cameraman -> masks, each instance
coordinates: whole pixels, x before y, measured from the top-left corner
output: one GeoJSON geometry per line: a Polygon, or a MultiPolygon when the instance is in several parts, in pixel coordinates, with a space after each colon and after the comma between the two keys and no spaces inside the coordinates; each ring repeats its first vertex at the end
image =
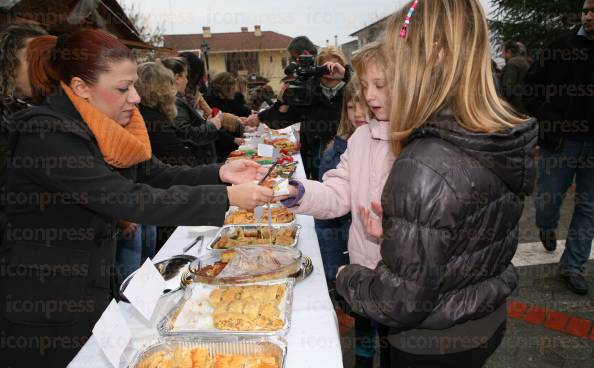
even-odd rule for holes
{"type": "MultiPolygon", "coordinates": [[[[319,168],[320,156],[326,146],[336,134],[342,106],[343,88],[350,77],[350,67],[346,65],[344,56],[338,48],[328,47],[320,52],[316,59],[316,63],[326,67],[328,73],[320,77],[320,81],[313,92],[313,102],[307,106],[290,106],[284,102],[288,83],[284,84],[279,94],[279,99],[274,105],[258,114],[251,115],[247,124],[256,125],[260,122],[267,124],[270,128],[277,129],[286,127],[301,121],[300,138],[302,159],[307,177],[319,181],[319,168]]],[[[315,46],[306,37],[302,36],[293,40],[288,48],[293,58],[303,55],[317,56],[315,46]]]]}

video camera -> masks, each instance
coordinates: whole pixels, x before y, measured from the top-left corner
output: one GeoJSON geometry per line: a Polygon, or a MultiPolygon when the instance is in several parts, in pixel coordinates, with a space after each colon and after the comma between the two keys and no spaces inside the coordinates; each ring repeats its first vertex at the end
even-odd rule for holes
{"type": "Polygon", "coordinates": [[[324,66],[315,65],[314,55],[300,55],[296,62],[292,62],[283,70],[288,77],[294,77],[294,80],[288,81],[288,88],[283,97],[285,103],[291,106],[307,106],[311,105],[322,76],[331,72],[324,66]]]}

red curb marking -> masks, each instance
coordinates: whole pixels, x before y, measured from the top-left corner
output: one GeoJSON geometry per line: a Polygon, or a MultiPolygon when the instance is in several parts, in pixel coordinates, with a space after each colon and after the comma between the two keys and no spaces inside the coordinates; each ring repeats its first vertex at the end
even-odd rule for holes
{"type": "Polygon", "coordinates": [[[525,318],[524,319],[525,322],[532,324],[543,324],[545,320],[546,312],[546,310],[540,307],[536,306],[531,306],[528,310],[528,311],[525,318]]]}
{"type": "Polygon", "coordinates": [[[507,308],[507,313],[509,318],[517,319],[521,319],[525,312],[528,306],[526,304],[516,301],[511,300],[510,304],[509,302],[507,308]]]}
{"type": "Polygon", "coordinates": [[[571,316],[566,313],[548,310],[534,305],[529,305],[513,300],[509,300],[507,307],[507,314],[509,318],[516,319],[535,325],[543,325],[546,329],[562,332],[577,337],[588,338],[594,342],[594,334],[593,321],[571,316]]]}
{"type": "Polygon", "coordinates": [[[565,331],[569,334],[579,337],[587,337],[590,330],[591,325],[591,321],[575,317],[572,317],[569,321],[568,325],[565,331]]]}
{"type": "Polygon", "coordinates": [[[547,319],[544,325],[546,328],[557,331],[564,331],[564,327],[565,327],[570,317],[564,313],[551,311],[548,311],[547,315],[547,319]]]}

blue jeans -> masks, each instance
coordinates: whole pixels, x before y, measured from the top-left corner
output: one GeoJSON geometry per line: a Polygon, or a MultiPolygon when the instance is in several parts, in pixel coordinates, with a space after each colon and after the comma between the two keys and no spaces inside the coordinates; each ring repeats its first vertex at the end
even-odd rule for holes
{"type": "Polygon", "coordinates": [[[138,224],[134,236],[130,238],[125,238],[121,233],[118,237],[116,259],[119,273],[122,281],[142,265],[145,259],[154,257],[156,244],[156,225],[146,225],[138,224]]]}
{"type": "Polygon", "coordinates": [[[566,192],[575,180],[576,186],[575,207],[568,233],[565,250],[560,261],[559,267],[562,272],[581,272],[590,255],[594,233],[594,143],[566,140],[559,152],[552,153],[541,147],[538,165],[538,178],[537,191],[535,195],[536,224],[540,230],[554,230],[558,227],[560,215],[560,208],[566,192]]]}

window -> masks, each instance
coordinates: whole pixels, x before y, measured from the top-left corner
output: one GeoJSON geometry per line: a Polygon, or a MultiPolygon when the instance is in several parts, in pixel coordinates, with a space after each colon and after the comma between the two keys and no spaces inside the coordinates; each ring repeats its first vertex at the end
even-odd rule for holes
{"type": "Polygon", "coordinates": [[[237,53],[231,53],[225,54],[225,58],[226,70],[232,74],[237,75],[238,71],[243,70],[247,71],[247,74],[260,74],[259,65],[259,54],[256,52],[239,52],[237,53]]]}

